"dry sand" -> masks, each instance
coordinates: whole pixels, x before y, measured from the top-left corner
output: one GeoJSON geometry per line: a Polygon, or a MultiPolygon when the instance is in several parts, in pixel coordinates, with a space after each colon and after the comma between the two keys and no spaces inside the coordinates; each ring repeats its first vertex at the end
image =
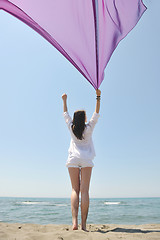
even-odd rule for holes
{"type": "Polygon", "coordinates": [[[77,240],[81,239],[82,240],[116,240],[120,239],[133,240],[131,239],[138,240],[144,239],[149,240],[160,240],[160,224],[133,225],[114,225],[110,224],[98,225],[90,224],[92,225],[87,225],[88,232],[83,232],[85,231],[79,230],[73,231],[71,226],[65,225],[47,225],[25,224],[16,224],[0,223],[0,240],[77,240]]]}

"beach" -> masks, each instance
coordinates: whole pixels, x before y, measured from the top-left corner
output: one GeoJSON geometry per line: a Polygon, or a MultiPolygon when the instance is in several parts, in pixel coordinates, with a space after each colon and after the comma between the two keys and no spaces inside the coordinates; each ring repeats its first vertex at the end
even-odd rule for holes
{"type": "MultiPolygon", "coordinates": [[[[142,239],[151,240],[160,240],[160,198],[119,198],[113,199],[109,198],[99,199],[90,199],[90,204],[89,215],[87,221],[87,232],[82,231],[80,225],[77,231],[72,231],[72,221],[70,199],[66,198],[21,198],[0,198],[0,240],[80,240],[115,240],[122,239],[131,240],[133,239],[138,240],[142,239]]],[[[79,210],[78,223],[81,223],[80,212],[79,210]]]]}
{"type": "Polygon", "coordinates": [[[134,225],[130,225],[108,224],[103,224],[99,225],[91,224],[87,225],[87,232],[80,230],[80,225],[78,230],[73,231],[71,225],[50,225],[26,224],[14,223],[16,224],[4,223],[0,223],[0,240],[76,240],[80,239],[87,240],[112,240],[123,239],[130,240],[134,239],[137,240],[141,239],[148,240],[160,240],[160,224],[154,224],[134,225]]]}

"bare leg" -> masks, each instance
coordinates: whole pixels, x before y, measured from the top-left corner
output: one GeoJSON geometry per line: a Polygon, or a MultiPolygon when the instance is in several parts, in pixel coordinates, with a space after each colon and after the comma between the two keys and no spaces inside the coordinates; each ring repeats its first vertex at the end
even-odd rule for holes
{"type": "Polygon", "coordinates": [[[71,168],[68,168],[70,176],[72,186],[71,203],[72,216],[73,230],[77,230],[78,228],[78,216],[79,200],[80,184],[80,172],[79,168],[75,168],[69,167],[71,168]]]}
{"type": "Polygon", "coordinates": [[[89,204],[89,188],[91,175],[92,169],[91,167],[85,167],[87,168],[82,168],[81,171],[81,183],[80,187],[81,195],[81,226],[82,230],[86,231],[86,223],[88,214],[89,204]]]}

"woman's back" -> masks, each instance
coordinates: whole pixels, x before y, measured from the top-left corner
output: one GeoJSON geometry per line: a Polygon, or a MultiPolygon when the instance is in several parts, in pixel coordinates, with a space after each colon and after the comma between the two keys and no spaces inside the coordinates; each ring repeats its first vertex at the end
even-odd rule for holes
{"type": "Polygon", "coordinates": [[[69,156],[72,157],[80,158],[85,159],[93,159],[95,156],[95,151],[92,139],[92,136],[93,130],[98,120],[99,116],[99,114],[95,112],[93,114],[88,124],[86,124],[83,134],[83,136],[82,140],[78,139],[73,132],[72,127],[72,120],[68,112],[65,112],[64,115],[65,120],[70,132],[71,136],[71,140],[69,150],[69,156]]]}

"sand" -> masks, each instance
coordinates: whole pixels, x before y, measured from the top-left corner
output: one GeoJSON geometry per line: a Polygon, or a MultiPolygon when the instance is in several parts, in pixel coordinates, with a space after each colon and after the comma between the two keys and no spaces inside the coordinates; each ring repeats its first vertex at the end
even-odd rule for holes
{"type": "Polygon", "coordinates": [[[133,240],[131,239],[138,240],[144,239],[147,240],[160,240],[160,224],[133,225],[114,225],[110,224],[98,225],[90,224],[92,225],[87,225],[87,232],[80,230],[73,231],[71,226],[65,225],[48,225],[26,224],[17,224],[0,223],[0,240],[80,240],[78,239],[85,240],[115,240],[122,239],[133,240]]]}

